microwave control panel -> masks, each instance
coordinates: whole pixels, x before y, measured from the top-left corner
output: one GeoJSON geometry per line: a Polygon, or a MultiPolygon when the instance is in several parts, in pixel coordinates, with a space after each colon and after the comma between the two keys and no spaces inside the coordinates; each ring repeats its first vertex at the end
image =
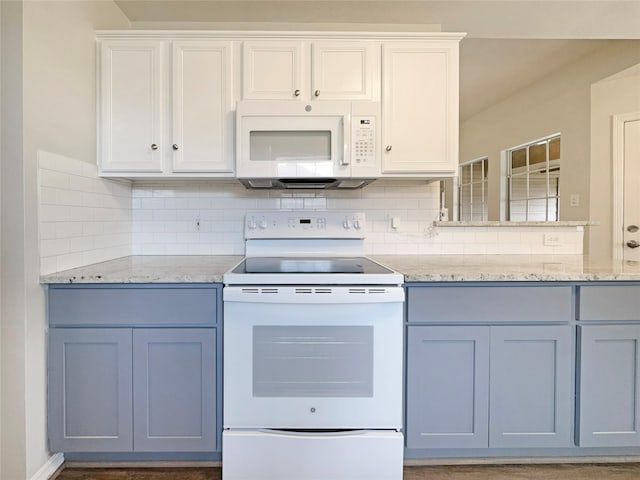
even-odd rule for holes
{"type": "Polygon", "coordinates": [[[376,116],[352,116],[352,143],[353,147],[352,156],[352,161],[356,166],[361,165],[375,165],[376,157],[376,116]]]}

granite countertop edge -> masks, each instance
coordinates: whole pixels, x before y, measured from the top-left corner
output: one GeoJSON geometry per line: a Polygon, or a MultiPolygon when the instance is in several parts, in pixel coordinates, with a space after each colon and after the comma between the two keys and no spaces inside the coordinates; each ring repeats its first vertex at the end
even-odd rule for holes
{"type": "MultiPolygon", "coordinates": [[[[640,262],[624,262],[612,260],[597,261],[581,255],[369,255],[373,259],[404,275],[405,282],[559,282],[610,281],[640,281],[640,262]]],[[[224,274],[241,260],[242,256],[235,255],[213,256],[129,256],[63,271],[41,275],[40,284],[130,284],[153,283],[222,283],[224,274]]]]}
{"type": "Polygon", "coordinates": [[[556,221],[552,222],[548,221],[455,221],[446,220],[442,221],[434,221],[433,224],[437,227],[545,227],[549,228],[566,227],[600,226],[600,222],[595,221],[577,220],[556,221]]]}

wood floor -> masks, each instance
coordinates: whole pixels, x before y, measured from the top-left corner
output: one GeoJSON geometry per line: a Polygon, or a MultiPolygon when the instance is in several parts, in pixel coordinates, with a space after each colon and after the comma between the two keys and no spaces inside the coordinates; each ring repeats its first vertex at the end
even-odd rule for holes
{"type": "MultiPolygon", "coordinates": [[[[574,465],[564,464],[513,466],[509,465],[491,466],[451,466],[405,467],[403,480],[566,480],[640,480],[640,463],[623,463],[621,464],[584,464],[574,465]]],[[[138,468],[134,469],[64,468],[53,479],[58,480],[221,480],[221,468],[138,468]]]]}

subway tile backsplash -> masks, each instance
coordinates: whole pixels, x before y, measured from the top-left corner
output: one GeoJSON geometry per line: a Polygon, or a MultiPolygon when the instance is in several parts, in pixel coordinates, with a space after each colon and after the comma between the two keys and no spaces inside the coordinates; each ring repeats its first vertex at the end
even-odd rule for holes
{"type": "Polygon", "coordinates": [[[132,224],[131,183],[127,181],[111,180],[98,178],[96,166],[88,163],[43,151],[38,151],[39,198],[39,216],[40,272],[44,274],[108,260],[131,254],[131,230],[132,224]]]}
{"type": "Polygon", "coordinates": [[[428,234],[439,210],[439,184],[414,181],[399,183],[380,181],[361,190],[339,191],[334,190],[296,193],[273,190],[247,190],[236,181],[182,182],[169,184],[152,182],[134,184],[132,191],[133,221],[133,254],[244,254],[243,228],[245,212],[255,210],[354,210],[365,212],[368,227],[366,245],[367,253],[392,253],[403,252],[416,242],[417,237],[428,234]],[[397,233],[389,227],[391,215],[399,217],[403,228],[397,233]]]}
{"type": "Polygon", "coordinates": [[[582,254],[583,227],[559,226],[478,226],[460,227],[434,226],[433,222],[438,219],[440,194],[439,183],[416,180],[379,180],[361,190],[336,190],[301,192],[270,190],[248,190],[234,180],[192,180],[132,181],[98,178],[95,165],[45,152],[39,152],[41,274],[45,274],[128,255],[242,255],[244,251],[243,226],[246,212],[256,210],[349,210],[365,212],[367,223],[365,254],[582,254]],[[543,236],[551,230],[556,242],[550,246],[543,236]],[[396,228],[392,227],[391,218],[396,219],[396,228]]]}

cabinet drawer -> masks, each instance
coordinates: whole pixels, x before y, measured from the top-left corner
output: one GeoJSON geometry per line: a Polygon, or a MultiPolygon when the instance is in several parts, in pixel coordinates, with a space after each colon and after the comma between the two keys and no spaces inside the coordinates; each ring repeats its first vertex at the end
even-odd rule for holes
{"type": "Polygon", "coordinates": [[[437,323],[461,322],[484,323],[527,322],[566,322],[571,319],[572,305],[571,286],[463,286],[451,285],[445,286],[409,287],[407,296],[408,322],[437,323]]]}
{"type": "Polygon", "coordinates": [[[579,298],[577,315],[579,320],[640,320],[640,285],[599,285],[595,286],[583,286],[579,287],[579,298]]]}
{"type": "Polygon", "coordinates": [[[67,326],[98,325],[110,326],[121,325],[133,326],[166,325],[212,325],[216,323],[217,307],[217,287],[210,285],[182,287],[175,285],[157,285],[135,286],[121,286],[87,287],[80,286],[70,287],[50,287],[48,296],[49,322],[51,326],[67,326]]]}

